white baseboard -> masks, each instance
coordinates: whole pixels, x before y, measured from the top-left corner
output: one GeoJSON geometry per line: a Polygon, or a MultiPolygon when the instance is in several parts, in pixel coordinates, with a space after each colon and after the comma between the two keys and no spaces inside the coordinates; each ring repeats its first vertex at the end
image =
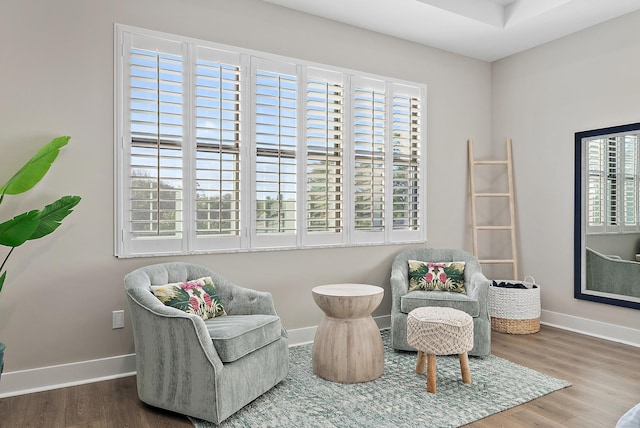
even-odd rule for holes
{"type": "Polygon", "coordinates": [[[640,347],[640,330],[616,325],[570,315],[555,312],[542,310],[541,313],[541,323],[550,326],[612,341],[621,343],[637,347],[640,347]]]}
{"type": "Polygon", "coordinates": [[[311,327],[301,328],[297,329],[289,330],[288,331],[289,346],[295,346],[307,344],[313,342],[317,328],[317,326],[313,326],[311,327]]]}
{"type": "MultiPolygon", "coordinates": [[[[3,373],[0,382],[0,398],[8,397],[100,381],[135,375],[135,354],[119,356],[47,367],[3,373]]],[[[541,323],[547,325],[579,333],[640,347],[640,331],[629,328],[549,311],[542,311],[541,318],[541,323]]],[[[288,330],[290,347],[313,342],[317,326],[288,330]]],[[[390,314],[374,318],[379,328],[390,328],[390,314]]]]}
{"type": "Polygon", "coordinates": [[[0,398],[50,390],[54,389],[129,376],[135,374],[135,354],[118,356],[40,368],[2,373],[0,383],[0,398]]]}

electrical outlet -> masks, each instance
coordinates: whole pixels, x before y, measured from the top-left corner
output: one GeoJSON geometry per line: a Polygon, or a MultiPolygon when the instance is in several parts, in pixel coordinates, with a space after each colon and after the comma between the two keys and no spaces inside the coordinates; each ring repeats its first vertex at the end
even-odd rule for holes
{"type": "Polygon", "coordinates": [[[124,310],[118,310],[112,312],[112,327],[113,329],[124,328],[124,310]]]}

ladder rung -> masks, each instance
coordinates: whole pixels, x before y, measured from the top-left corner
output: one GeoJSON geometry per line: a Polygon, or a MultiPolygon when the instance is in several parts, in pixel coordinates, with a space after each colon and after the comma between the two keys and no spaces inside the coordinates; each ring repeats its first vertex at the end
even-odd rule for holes
{"type": "Polygon", "coordinates": [[[479,260],[480,263],[491,264],[503,264],[514,263],[514,260],[512,259],[495,259],[491,260],[487,259],[489,260],[479,260]]]}
{"type": "Polygon", "coordinates": [[[474,196],[477,197],[509,197],[511,196],[510,193],[475,193],[474,196]]]}
{"type": "Polygon", "coordinates": [[[473,161],[474,165],[505,165],[509,164],[507,160],[482,160],[478,161],[473,161]]]}
{"type": "Polygon", "coordinates": [[[475,227],[479,230],[510,230],[514,227],[510,225],[508,226],[477,226],[475,227]]]}

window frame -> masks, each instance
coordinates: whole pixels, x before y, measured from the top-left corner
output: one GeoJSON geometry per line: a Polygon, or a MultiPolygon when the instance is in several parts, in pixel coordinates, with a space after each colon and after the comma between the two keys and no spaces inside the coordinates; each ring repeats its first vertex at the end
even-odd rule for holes
{"type": "MultiPolygon", "coordinates": [[[[209,253],[352,246],[426,242],[426,168],[426,116],[427,86],[423,84],[246,49],[124,25],[116,23],[114,27],[114,79],[115,155],[114,254],[121,258],[145,256],[198,254],[209,253]],[[133,36],[153,42],[181,47],[183,83],[182,183],[182,238],[136,239],[132,238],[128,214],[131,209],[130,193],[132,168],[130,164],[131,132],[130,128],[128,80],[129,65],[127,60],[133,36]],[[196,166],[197,162],[196,66],[200,50],[219,52],[221,57],[238,58],[237,64],[240,68],[239,135],[239,192],[240,232],[233,236],[197,234],[196,166]],[[295,70],[296,81],[295,230],[290,234],[257,233],[256,170],[257,143],[256,96],[256,71],[260,64],[272,64],[274,70],[295,70]],[[339,231],[311,232],[308,226],[308,125],[307,121],[308,91],[311,76],[333,78],[342,83],[342,122],[335,125],[334,138],[340,138],[341,165],[335,168],[341,171],[340,185],[333,184],[339,190],[340,221],[334,223],[339,231]],[[355,153],[354,88],[359,81],[377,82],[385,94],[383,166],[384,193],[382,230],[358,230],[354,227],[356,183],[354,179],[355,153]],[[397,230],[394,220],[394,158],[394,100],[396,95],[418,100],[413,128],[417,134],[418,180],[408,180],[414,185],[408,207],[417,207],[417,212],[407,207],[407,216],[413,215],[415,227],[409,230],[397,230]]],[[[220,205],[224,193],[220,190],[220,205]]],[[[327,209],[331,214],[338,211],[327,209]]]]}

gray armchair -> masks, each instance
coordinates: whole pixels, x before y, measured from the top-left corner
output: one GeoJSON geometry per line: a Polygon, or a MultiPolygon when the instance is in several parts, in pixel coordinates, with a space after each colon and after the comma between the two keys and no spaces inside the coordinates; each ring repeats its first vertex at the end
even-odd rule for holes
{"type": "Polygon", "coordinates": [[[488,309],[488,297],[490,281],[483,275],[479,262],[474,256],[462,250],[446,249],[419,248],[404,250],[395,257],[392,267],[391,278],[392,303],[391,316],[391,325],[392,347],[397,350],[416,351],[407,342],[407,316],[410,311],[417,308],[426,306],[449,307],[464,311],[473,317],[474,327],[474,346],[468,355],[481,356],[489,355],[491,351],[491,324],[488,309]],[[465,261],[464,271],[465,293],[459,293],[440,291],[426,291],[420,290],[408,291],[409,279],[408,270],[408,260],[416,260],[428,262],[444,262],[465,261]]]}
{"type": "Polygon", "coordinates": [[[207,268],[187,263],[163,263],[140,268],[126,275],[124,282],[130,309],[136,353],[137,387],[139,398],[150,405],[213,422],[218,424],[287,377],[289,364],[287,335],[276,313],[271,294],[252,290],[236,286],[207,268]],[[212,278],[227,315],[204,320],[199,317],[165,305],[151,292],[150,286],[193,280],[207,276],[212,278]]]}

